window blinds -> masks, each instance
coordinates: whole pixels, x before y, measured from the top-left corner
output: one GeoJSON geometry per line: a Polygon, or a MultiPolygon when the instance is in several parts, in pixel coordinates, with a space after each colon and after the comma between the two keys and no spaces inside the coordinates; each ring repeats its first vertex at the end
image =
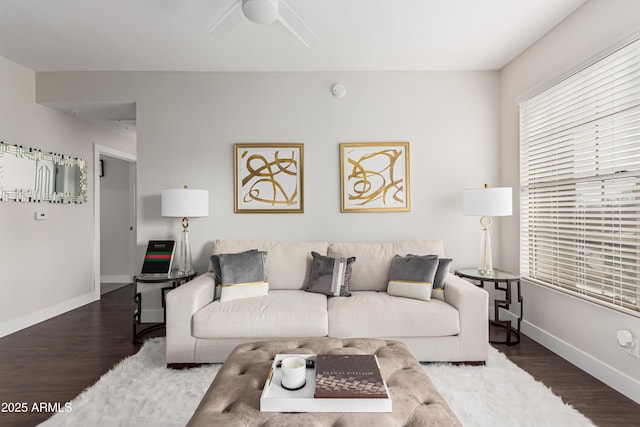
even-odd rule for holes
{"type": "Polygon", "coordinates": [[[640,285],[638,272],[640,262],[640,40],[636,40],[520,104],[521,274],[523,278],[577,295],[640,316],[640,285]]]}

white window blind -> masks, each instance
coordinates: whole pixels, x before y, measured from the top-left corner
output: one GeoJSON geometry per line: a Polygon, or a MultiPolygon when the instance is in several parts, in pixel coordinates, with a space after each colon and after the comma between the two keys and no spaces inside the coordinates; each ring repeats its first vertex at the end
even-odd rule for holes
{"type": "Polygon", "coordinates": [[[636,315],[640,315],[640,169],[640,40],[636,40],[520,104],[521,277],[636,315]]]}

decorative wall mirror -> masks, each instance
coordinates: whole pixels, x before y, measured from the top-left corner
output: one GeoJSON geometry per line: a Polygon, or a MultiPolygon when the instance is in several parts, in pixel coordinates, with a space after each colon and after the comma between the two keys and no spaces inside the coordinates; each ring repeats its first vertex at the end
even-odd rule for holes
{"type": "Polygon", "coordinates": [[[37,149],[22,146],[6,144],[0,140],[0,201],[6,201],[35,202],[46,201],[54,203],[82,203],[87,201],[87,171],[86,162],[82,159],[61,154],[45,152],[37,149]]]}

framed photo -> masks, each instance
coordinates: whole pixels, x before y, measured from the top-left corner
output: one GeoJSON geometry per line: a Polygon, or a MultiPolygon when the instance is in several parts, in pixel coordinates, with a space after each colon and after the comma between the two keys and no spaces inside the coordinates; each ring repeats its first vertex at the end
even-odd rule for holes
{"type": "Polygon", "coordinates": [[[410,211],[410,187],[409,142],[386,142],[384,143],[340,143],[342,212],[373,212],[410,211]]]}
{"type": "Polygon", "coordinates": [[[304,143],[240,143],[235,145],[235,196],[234,213],[303,213],[303,183],[304,143]]]}

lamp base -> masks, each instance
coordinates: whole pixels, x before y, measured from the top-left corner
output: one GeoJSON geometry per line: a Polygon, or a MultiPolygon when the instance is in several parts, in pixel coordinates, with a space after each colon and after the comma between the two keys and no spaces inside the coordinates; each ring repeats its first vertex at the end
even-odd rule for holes
{"type": "Polygon", "coordinates": [[[495,273],[492,265],[492,253],[491,240],[490,235],[489,228],[492,222],[492,217],[482,216],[480,222],[483,228],[481,238],[481,262],[478,268],[479,274],[489,275],[495,273]]]}
{"type": "Polygon", "coordinates": [[[180,244],[180,256],[178,274],[189,274],[193,272],[191,252],[189,236],[188,227],[188,218],[183,218],[182,224],[183,226],[181,243],[180,244]]]}

